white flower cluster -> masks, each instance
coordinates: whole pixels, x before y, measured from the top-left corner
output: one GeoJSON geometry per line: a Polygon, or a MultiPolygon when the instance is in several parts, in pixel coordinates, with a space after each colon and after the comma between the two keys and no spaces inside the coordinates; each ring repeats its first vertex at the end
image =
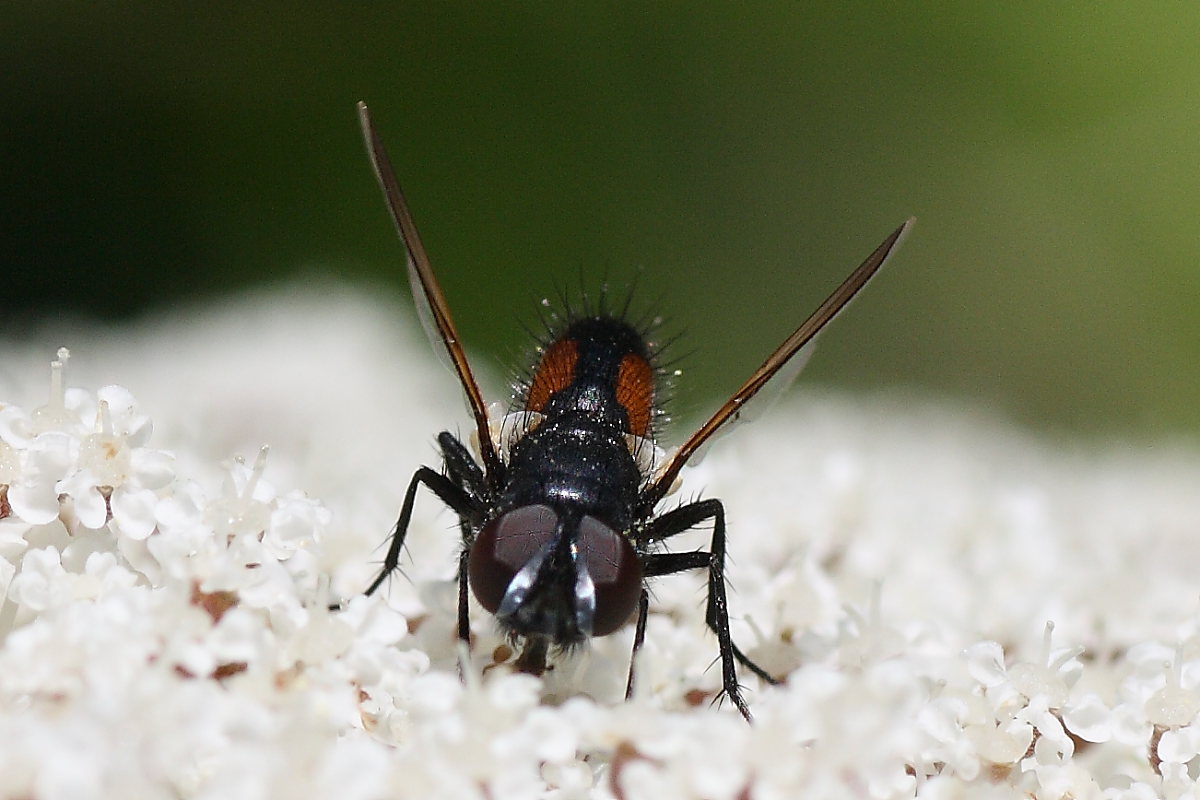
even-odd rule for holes
{"type": "MultiPolygon", "coordinates": [[[[512,654],[480,609],[473,608],[474,649],[460,653],[454,635],[456,519],[422,498],[403,570],[384,595],[356,597],[369,578],[408,473],[432,454],[390,444],[426,439],[450,421],[437,401],[397,410],[394,398],[427,394],[423,377],[454,384],[400,349],[390,366],[375,357],[370,340],[403,336],[383,326],[355,328],[343,321],[382,318],[366,300],[322,297],[321,304],[274,298],[273,325],[331,339],[345,354],[328,380],[349,394],[304,393],[282,376],[224,396],[221,413],[161,404],[172,452],[155,448],[150,420],[125,388],[65,389],[66,350],[54,362],[48,401],[0,402],[0,798],[488,798],[1002,798],[1200,798],[1200,507],[1200,458],[1190,453],[1062,452],[988,421],[915,403],[815,397],[736,433],[688,476],[684,488],[727,501],[734,634],[751,656],[786,681],[774,688],[746,679],[755,725],[718,704],[715,638],[704,629],[701,576],[659,578],[633,700],[622,702],[631,632],[609,636],[539,679],[511,672],[512,654]],[[205,442],[236,440],[259,409],[283,409],[291,400],[316,410],[291,441],[274,442],[253,461],[205,465],[205,442]],[[265,477],[273,470],[312,491],[282,490],[265,477]],[[329,462],[364,465],[358,475],[331,475],[329,462]],[[362,428],[379,434],[347,442],[362,428]]],[[[169,328],[155,337],[169,353],[203,349],[208,334],[169,328]]],[[[312,344],[286,338],[271,363],[302,363],[312,344]]],[[[226,347],[212,381],[240,373],[238,350],[226,347]]],[[[177,387],[164,358],[145,372],[177,387]]],[[[696,531],[673,548],[706,547],[708,531],[696,531]]]]}

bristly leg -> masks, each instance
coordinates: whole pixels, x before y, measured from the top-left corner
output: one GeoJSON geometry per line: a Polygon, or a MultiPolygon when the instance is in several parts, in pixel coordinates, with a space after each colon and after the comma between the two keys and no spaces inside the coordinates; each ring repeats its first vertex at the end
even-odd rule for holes
{"type": "Polygon", "coordinates": [[[419,485],[424,484],[449,507],[461,514],[470,509],[470,501],[466,494],[447,477],[427,467],[421,467],[414,474],[407,489],[403,505],[399,517],[391,535],[391,540],[380,572],[364,593],[368,596],[372,595],[398,567],[400,555],[408,530],[415,502],[416,491],[419,485]]]}
{"type": "Polygon", "coordinates": [[[457,634],[460,641],[469,646],[470,642],[469,599],[469,580],[468,576],[470,551],[468,546],[464,546],[459,557],[458,576],[457,634]]]}
{"type": "Polygon", "coordinates": [[[632,697],[634,685],[636,656],[644,642],[648,615],[649,597],[648,591],[643,587],[640,597],[631,656],[625,699],[628,700],[632,697]]]}
{"type": "MultiPolygon", "coordinates": [[[[443,453],[446,475],[441,474],[428,467],[421,467],[414,474],[406,491],[404,500],[380,573],[365,591],[368,596],[374,593],[397,568],[412,516],[418,486],[423,484],[464,521],[464,540],[472,522],[481,516],[482,496],[486,490],[484,474],[462,444],[447,432],[437,437],[443,453]]],[[[460,638],[462,634],[462,604],[460,600],[460,638]]],[[[460,564],[460,583],[464,567],[460,564]]]]}
{"type": "MultiPolygon", "coordinates": [[[[753,720],[737,679],[735,663],[739,663],[770,684],[778,684],[777,680],[747,657],[732,641],[730,630],[724,573],[725,559],[725,521],[723,505],[719,499],[708,499],[679,507],[653,520],[642,538],[646,541],[659,541],[691,529],[708,520],[714,520],[710,552],[700,551],[681,553],[652,554],[644,557],[644,573],[647,578],[694,569],[708,569],[708,597],[705,622],[717,636],[722,670],[723,693],[727,695],[747,721],[753,720]]],[[[635,653],[643,638],[635,635],[635,653]]],[[[642,616],[639,608],[639,627],[644,629],[642,616]]]]}
{"type": "MultiPolygon", "coordinates": [[[[485,504],[489,487],[489,478],[462,442],[449,432],[443,432],[436,437],[442,453],[445,471],[468,495],[473,505],[474,513],[468,517],[460,512],[464,519],[477,523],[479,515],[485,504]]],[[[455,511],[460,510],[447,503],[455,511]]]]}

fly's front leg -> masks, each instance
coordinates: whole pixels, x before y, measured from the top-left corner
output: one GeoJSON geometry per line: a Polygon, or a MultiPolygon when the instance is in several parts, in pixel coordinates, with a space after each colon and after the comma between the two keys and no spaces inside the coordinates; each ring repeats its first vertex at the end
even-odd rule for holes
{"type": "MultiPolygon", "coordinates": [[[[368,596],[372,595],[397,568],[401,551],[406,537],[414,506],[417,488],[423,484],[436,494],[444,503],[461,515],[470,511],[473,507],[473,501],[462,488],[444,476],[427,467],[421,467],[414,474],[407,489],[399,517],[390,537],[391,541],[380,572],[364,592],[368,596]]],[[[334,603],[329,606],[330,611],[341,610],[341,603],[334,603]]]]}
{"type": "MultiPolygon", "coordinates": [[[[483,472],[460,441],[447,431],[437,436],[445,466],[445,475],[426,467],[418,469],[409,484],[381,571],[364,594],[371,595],[396,570],[411,519],[418,485],[425,484],[442,502],[459,516],[463,531],[464,544],[470,546],[469,533],[480,517],[486,484],[483,472]]],[[[460,584],[462,572],[460,567],[460,584]]]]}
{"type": "MultiPolygon", "coordinates": [[[[467,493],[476,507],[480,507],[488,492],[488,480],[485,474],[472,455],[462,442],[449,432],[442,432],[437,438],[442,454],[447,475],[453,479],[457,485],[467,493]]],[[[460,517],[467,519],[460,511],[460,517]]]]}
{"type": "Polygon", "coordinates": [[[644,557],[644,573],[646,577],[671,574],[692,569],[708,569],[708,595],[706,613],[706,623],[717,636],[722,667],[722,688],[748,722],[751,716],[737,680],[735,662],[741,664],[766,682],[774,684],[779,682],[747,657],[733,642],[730,631],[724,571],[726,550],[725,543],[725,521],[723,505],[715,498],[685,505],[661,516],[652,521],[641,538],[645,541],[658,541],[691,529],[709,519],[714,520],[710,552],[698,551],[683,553],[652,554],[644,557]]]}
{"type": "Polygon", "coordinates": [[[625,699],[629,700],[632,695],[634,683],[634,674],[636,655],[643,644],[644,640],[648,614],[648,591],[643,586],[640,596],[629,670],[625,699]]]}
{"type": "Polygon", "coordinates": [[[437,437],[442,450],[447,473],[454,479],[467,496],[471,507],[471,514],[455,509],[459,513],[463,547],[459,555],[458,582],[457,636],[465,644],[470,645],[469,608],[469,585],[468,574],[470,549],[477,530],[482,521],[481,516],[489,490],[486,476],[462,442],[448,432],[444,432],[437,437]]]}
{"type": "Polygon", "coordinates": [[[457,634],[460,641],[469,646],[470,642],[469,609],[469,583],[468,579],[469,557],[469,548],[464,547],[459,557],[458,576],[458,605],[457,634]]]}
{"type": "MultiPolygon", "coordinates": [[[[491,497],[488,478],[465,446],[450,433],[444,432],[437,437],[444,461],[444,475],[426,467],[419,468],[410,480],[398,519],[392,533],[382,568],[365,592],[368,596],[374,593],[398,567],[414,509],[418,486],[424,485],[459,517],[463,545],[460,555],[457,574],[458,592],[457,637],[469,646],[468,561],[470,548],[491,497]]],[[[330,610],[338,610],[340,605],[330,605],[330,610]]]]}
{"type": "Polygon", "coordinates": [[[470,497],[458,486],[447,477],[427,467],[421,467],[416,472],[410,482],[380,573],[365,591],[368,596],[374,593],[397,568],[415,504],[416,491],[419,485],[423,484],[432,491],[449,507],[462,517],[473,513],[473,504],[470,497]]]}

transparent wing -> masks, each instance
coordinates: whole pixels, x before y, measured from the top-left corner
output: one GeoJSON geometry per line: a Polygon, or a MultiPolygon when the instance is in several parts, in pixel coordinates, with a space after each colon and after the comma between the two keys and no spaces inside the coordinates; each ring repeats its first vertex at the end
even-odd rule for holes
{"type": "Polygon", "coordinates": [[[360,101],[358,109],[363,134],[375,173],[398,231],[406,247],[409,278],[418,312],[426,331],[435,344],[440,341],[445,354],[458,377],[475,421],[480,451],[486,473],[490,476],[499,474],[501,463],[491,438],[487,408],[462,346],[442,290],[436,278],[388,156],[365,104],[360,101]]]}
{"type": "Polygon", "coordinates": [[[695,465],[701,462],[707,454],[713,443],[722,439],[742,424],[756,420],[766,413],[795,381],[806,366],[815,352],[818,336],[814,336],[764,384],[755,398],[754,402],[740,406],[726,421],[695,448],[688,460],[689,464],[695,465]]]}
{"type": "Polygon", "coordinates": [[[910,218],[890,235],[843,282],[763,363],[751,376],[669,459],[644,493],[644,503],[652,507],[668,492],[683,467],[716,433],[743,416],[747,404],[773,379],[779,378],[784,386],[793,379],[811,356],[817,334],[842,311],[884,264],[906,235],[915,220],[910,218]]]}
{"type": "Polygon", "coordinates": [[[457,371],[445,345],[445,341],[441,331],[438,327],[429,303],[425,299],[424,291],[419,274],[416,270],[413,259],[406,249],[406,265],[409,285],[418,319],[439,362],[445,367],[457,375],[457,371]]]}

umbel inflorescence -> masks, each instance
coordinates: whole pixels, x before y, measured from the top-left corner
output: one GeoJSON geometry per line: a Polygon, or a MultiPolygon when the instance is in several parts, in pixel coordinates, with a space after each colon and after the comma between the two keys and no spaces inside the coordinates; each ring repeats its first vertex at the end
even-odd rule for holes
{"type": "Polygon", "coordinates": [[[193,329],[174,324],[90,355],[146,387],[141,404],[123,387],[67,388],[82,360],[59,351],[47,391],[23,374],[0,389],[0,798],[477,797],[757,797],[1191,797],[1200,763],[1200,512],[1194,504],[1200,461],[1193,453],[1090,452],[1071,457],[987,419],[910,402],[807,395],[746,428],[686,476],[683,496],[718,494],[727,500],[735,632],[756,660],[787,681],[780,688],[748,684],[756,725],[710,703],[720,686],[702,617],[703,586],[685,578],[657,583],[634,699],[621,701],[631,631],[618,632],[540,680],[511,672],[502,639],[482,612],[473,616],[473,649],[461,655],[454,645],[454,518],[420,507],[403,570],[386,595],[357,597],[371,575],[407,473],[433,451],[421,443],[456,420],[437,397],[396,408],[395,397],[421,397],[432,366],[383,320],[390,312],[357,297],[259,298],[278,334],[259,337],[269,355],[231,346],[225,311],[193,329]],[[314,337],[344,358],[320,361],[330,385],[302,393],[286,369],[302,371],[314,337]],[[214,441],[237,449],[213,456],[214,441]]]}

